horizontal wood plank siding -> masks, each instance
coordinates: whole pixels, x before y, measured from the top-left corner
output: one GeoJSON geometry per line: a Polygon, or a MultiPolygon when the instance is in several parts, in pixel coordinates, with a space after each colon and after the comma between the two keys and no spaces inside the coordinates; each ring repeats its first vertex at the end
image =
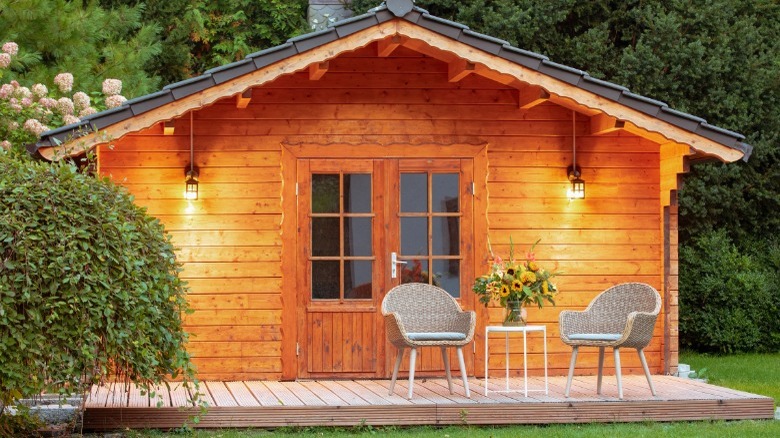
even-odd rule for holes
{"type": "MultiPolygon", "coordinates": [[[[253,90],[253,99],[246,109],[237,109],[231,97],[194,112],[194,162],[200,172],[199,200],[191,202],[182,199],[185,166],[189,164],[189,113],[176,120],[175,135],[164,137],[160,125],[126,136],[99,150],[101,172],[129,189],[139,203],[163,222],[174,240],[192,293],[190,301],[195,311],[184,319],[191,335],[190,348],[202,379],[280,379],[282,371],[282,251],[294,251],[294,236],[281,236],[282,217],[296,213],[282,211],[282,144],[414,145],[488,144],[487,228],[474,231],[486,234],[495,253],[507,257],[510,235],[520,255],[539,238],[536,254],[543,266],[560,270],[558,308],[529,309],[530,322],[547,324],[551,374],[564,374],[570,351],[558,338],[557,316],[562,309],[582,309],[600,290],[623,281],[644,281],[661,290],[663,242],[660,207],[659,145],[624,132],[592,137],[588,116],[576,115],[577,161],[586,182],[586,198],[577,202],[566,199],[566,168],[572,161],[571,110],[547,102],[528,110],[519,110],[517,90],[473,74],[456,83],[447,81],[447,64],[403,48],[386,58],[377,58],[373,45],[331,60],[329,70],[318,81],[310,81],[307,73],[292,74],[253,90]]],[[[343,346],[339,367],[358,370],[371,366],[355,349],[347,330],[331,341],[343,346]]],[[[660,373],[663,331],[660,325],[647,353],[651,371],[660,373]]],[[[490,373],[502,373],[504,356],[501,342],[491,340],[490,373]]],[[[530,373],[541,373],[541,344],[530,341],[530,373]]],[[[578,363],[579,374],[595,371],[596,353],[584,350],[578,363]]],[[[626,351],[623,355],[624,372],[642,372],[634,353],[626,351]]],[[[521,343],[513,342],[510,356],[514,374],[520,369],[521,343]]],[[[491,323],[501,323],[502,309],[491,308],[486,311],[491,323]]],[[[487,270],[487,249],[476,252],[487,270]]]]}

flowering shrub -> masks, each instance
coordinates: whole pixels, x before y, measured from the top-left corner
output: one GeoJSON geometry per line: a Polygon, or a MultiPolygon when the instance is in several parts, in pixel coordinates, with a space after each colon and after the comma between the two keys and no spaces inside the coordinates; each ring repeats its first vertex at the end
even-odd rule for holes
{"type": "MultiPolygon", "coordinates": [[[[80,122],[82,118],[106,108],[115,108],[127,100],[121,95],[122,83],[119,79],[105,79],[102,88],[103,93],[95,92],[92,97],[81,90],[71,94],[75,80],[72,74],[65,72],[55,76],[53,80],[54,88],[53,92],[46,84],[37,83],[28,88],[13,80],[0,86],[0,148],[8,150],[13,149],[20,151],[24,150],[24,145],[36,142],[43,132],[61,126],[80,122]]],[[[0,78],[4,69],[8,69],[19,50],[18,44],[12,42],[7,42],[2,45],[2,53],[0,53],[0,78]]]]}
{"type": "Polygon", "coordinates": [[[510,238],[510,248],[509,259],[505,261],[500,257],[496,256],[492,264],[491,272],[476,279],[473,290],[479,297],[481,303],[486,306],[492,301],[496,301],[503,307],[507,307],[509,302],[519,301],[524,305],[536,304],[541,309],[546,301],[555,306],[554,298],[558,288],[549,280],[558,274],[544,270],[535,260],[535,255],[533,251],[538,241],[532,246],[524,261],[515,260],[513,245],[510,238]]]}

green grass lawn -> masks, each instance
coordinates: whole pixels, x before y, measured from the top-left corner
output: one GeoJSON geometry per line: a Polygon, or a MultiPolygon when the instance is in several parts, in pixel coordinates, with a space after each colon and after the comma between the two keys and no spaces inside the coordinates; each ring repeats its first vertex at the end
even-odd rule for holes
{"type": "MultiPolygon", "coordinates": [[[[217,438],[284,437],[300,436],[311,437],[404,436],[421,438],[512,437],[580,437],[584,438],[625,437],[780,437],[780,421],[768,420],[764,421],[702,421],[698,422],[605,424],[487,427],[454,426],[445,428],[425,427],[411,427],[407,428],[358,426],[351,428],[281,428],[273,431],[259,430],[229,430],[180,432],[142,431],[130,431],[127,435],[131,437],[152,437],[156,438],[186,436],[217,438]]],[[[679,362],[690,364],[692,369],[700,372],[714,384],[771,397],[777,402],[780,398],[780,353],[718,356],[689,353],[682,353],[679,362]]]]}

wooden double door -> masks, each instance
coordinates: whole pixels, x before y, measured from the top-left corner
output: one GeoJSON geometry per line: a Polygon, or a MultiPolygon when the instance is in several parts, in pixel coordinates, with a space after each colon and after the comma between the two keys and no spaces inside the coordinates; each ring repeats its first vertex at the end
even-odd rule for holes
{"type": "MultiPolygon", "coordinates": [[[[297,333],[298,377],[388,377],[396,351],[386,340],[380,306],[385,293],[398,284],[408,282],[424,282],[442,287],[457,299],[464,309],[473,309],[474,301],[471,286],[473,279],[473,159],[386,158],[382,159],[297,159],[298,218],[297,255],[297,333]]],[[[439,350],[425,349],[419,357],[417,372],[435,374],[444,369],[439,350]]],[[[473,369],[473,352],[466,353],[468,369],[473,369]]]]}

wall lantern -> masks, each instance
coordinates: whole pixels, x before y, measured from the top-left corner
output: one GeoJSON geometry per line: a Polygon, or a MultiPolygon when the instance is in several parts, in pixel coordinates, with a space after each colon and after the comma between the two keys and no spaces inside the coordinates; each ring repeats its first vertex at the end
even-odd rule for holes
{"type": "Polygon", "coordinates": [[[198,193],[199,175],[198,168],[194,166],[194,153],[193,130],[193,115],[190,111],[190,162],[188,167],[185,167],[185,185],[184,198],[187,200],[198,200],[198,193]]]}
{"type": "Polygon", "coordinates": [[[571,184],[571,185],[567,191],[567,195],[569,199],[583,199],[585,196],[585,182],[581,177],[581,170],[576,163],[576,128],[575,124],[576,120],[576,113],[572,110],[572,138],[573,158],[572,165],[567,168],[567,176],[571,184]]]}

